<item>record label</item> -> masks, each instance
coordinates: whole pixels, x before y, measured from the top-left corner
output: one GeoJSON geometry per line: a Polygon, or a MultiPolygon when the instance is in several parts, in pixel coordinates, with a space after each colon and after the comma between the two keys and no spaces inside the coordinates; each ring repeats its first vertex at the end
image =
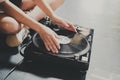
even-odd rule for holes
{"type": "Polygon", "coordinates": [[[58,40],[59,44],[69,44],[71,41],[71,39],[66,36],[60,35],[59,34],[60,39],[58,40]]]}

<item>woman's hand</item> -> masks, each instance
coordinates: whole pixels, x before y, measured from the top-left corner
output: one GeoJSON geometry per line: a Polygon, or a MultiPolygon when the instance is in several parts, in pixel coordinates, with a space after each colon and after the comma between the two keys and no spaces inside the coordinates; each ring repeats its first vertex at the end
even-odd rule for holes
{"type": "Polygon", "coordinates": [[[52,51],[54,53],[58,53],[58,49],[60,49],[60,46],[58,42],[59,36],[53,31],[49,28],[45,26],[44,26],[40,32],[39,33],[39,34],[43,41],[45,46],[48,51],[52,51]]]}
{"type": "Polygon", "coordinates": [[[55,16],[52,18],[52,22],[68,30],[75,32],[77,32],[74,26],[74,25],[67,21],[57,16],[55,16]]]}

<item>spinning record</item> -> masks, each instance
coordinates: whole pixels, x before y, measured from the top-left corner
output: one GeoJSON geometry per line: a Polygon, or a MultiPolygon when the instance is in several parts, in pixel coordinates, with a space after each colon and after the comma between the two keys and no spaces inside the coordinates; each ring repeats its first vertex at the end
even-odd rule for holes
{"type": "Polygon", "coordinates": [[[58,53],[59,54],[53,54],[52,52],[48,52],[45,47],[43,42],[38,34],[36,33],[33,38],[33,42],[36,47],[39,48],[40,52],[47,53],[51,54],[52,55],[63,57],[73,57],[77,55],[80,55],[78,56],[86,54],[89,50],[90,48],[89,44],[84,35],[78,32],[76,33],[66,30],[62,29],[58,30],[55,32],[60,36],[60,40],[58,40],[59,43],[61,47],[58,53]]]}

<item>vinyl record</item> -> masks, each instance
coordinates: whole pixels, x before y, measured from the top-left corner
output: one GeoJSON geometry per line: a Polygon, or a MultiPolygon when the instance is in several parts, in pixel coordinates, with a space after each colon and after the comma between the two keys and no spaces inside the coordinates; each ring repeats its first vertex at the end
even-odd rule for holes
{"type": "MultiPolygon", "coordinates": [[[[88,45],[86,40],[83,36],[84,35],[78,33],[74,34],[72,37],[68,37],[68,38],[69,39],[65,38],[66,40],[67,41],[63,40],[60,42],[61,48],[59,51],[60,54],[69,55],[75,54],[78,53],[86,48],[87,44],[88,45]],[[62,41],[63,41],[63,42],[62,43],[62,41]],[[66,42],[67,42],[67,43],[66,44],[66,42]]],[[[66,36],[65,35],[65,37],[66,37],[66,36]]],[[[63,37],[63,39],[64,39],[64,38],[63,37]]]]}
{"type": "Polygon", "coordinates": [[[56,53],[56,55],[51,52],[48,52],[45,47],[43,42],[38,34],[35,34],[33,38],[33,42],[36,47],[39,48],[40,52],[47,53],[51,54],[52,55],[63,57],[73,57],[77,55],[83,55],[87,53],[90,47],[88,42],[81,33],[73,33],[69,32],[72,34],[66,34],[66,33],[70,33],[66,31],[68,30],[62,32],[60,31],[59,30],[60,33],[57,34],[62,38],[60,38],[61,40],[59,42],[61,47],[58,53],[57,55],[56,53]],[[64,33],[65,32],[65,35],[64,33]]]}

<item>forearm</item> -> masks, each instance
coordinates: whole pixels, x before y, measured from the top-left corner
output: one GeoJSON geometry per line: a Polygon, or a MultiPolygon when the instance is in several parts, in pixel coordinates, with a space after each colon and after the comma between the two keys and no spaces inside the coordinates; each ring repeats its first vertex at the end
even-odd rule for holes
{"type": "Polygon", "coordinates": [[[41,24],[40,24],[35,20],[31,18],[27,15],[20,9],[7,0],[8,1],[6,1],[2,3],[1,2],[1,7],[5,12],[7,14],[14,18],[19,22],[24,24],[28,26],[34,30],[38,32],[38,29],[39,31],[41,27],[39,27],[43,25],[41,24]]]}
{"type": "Polygon", "coordinates": [[[37,6],[35,6],[33,10],[27,12],[26,14],[32,18],[33,19],[37,20],[38,21],[47,15],[37,6]]]}
{"type": "Polygon", "coordinates": [[[46,0],[33,0],[36,5],[37,5],[42,9],[45,14],[51,18],[54,18],[55,16],[54,12],[50,6],[50,4],[49,6],[47,2],[44,1],[46,0]]]}

